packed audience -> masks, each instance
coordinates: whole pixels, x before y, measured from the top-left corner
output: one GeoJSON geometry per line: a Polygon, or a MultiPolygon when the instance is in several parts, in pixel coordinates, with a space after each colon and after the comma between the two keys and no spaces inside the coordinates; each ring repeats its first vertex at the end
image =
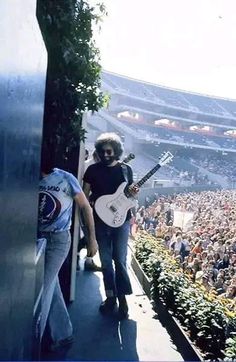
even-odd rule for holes
{"type": "Polygon", "coordinates": [[[205,160],[200,160],[199,165],[209,170],[210,172],[221,175],[226,176],[229,182],[236,181],[236,172],[235,163],[229,161],[225,159],[226,160],[219,159],[215,157],[211,157],[207,158],[203,159],[205,160]]]}
{"type": "Polygon", "coordinates": [[[189,274],[194,282],[198,282],[204,286],[207,291],[213,291],[224,298],[236,299],[236,190],[221,190],[219,191],[206,191],[199,193],[192,193],[167,196],[160,197],[146,208],[141,207],[137,210],[134,225],[132,229],[144,229],[149,233],[159,238],[163,238],[165,245],[173,256],[180,264],[184,271],[189,274]]]}
{"type": "Polygon", "coordinates": [[[181,170],[178,176],[180,184],[181,185],[183,181],[190,181],[191,183],[191,185],[202,185],[209,184],[209,185],[216,184],[210,180],[209,179],[207,175],[203,175],[198,171],[192,172],[194,171],[185,171],[181,170]]]}

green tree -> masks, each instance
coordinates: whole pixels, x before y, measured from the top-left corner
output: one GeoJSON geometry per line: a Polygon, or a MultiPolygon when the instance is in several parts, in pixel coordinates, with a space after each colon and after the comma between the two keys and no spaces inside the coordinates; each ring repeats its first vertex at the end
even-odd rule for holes
{"type": "Polygon", "coordinates": [[[43,140],[54,154],[57,166],[71,171],[75,173],[77,169],[80,141],[85,139],[86,130],[82,128],[82,119],[84,112],[89,110],[93,112],[98,110],[104,105],[104,97],[100,90],[101,83],[100,78],[101,68],[99,51],[95,44],[93,37],[93,28],[102,18],[105,14],[105,9],[103,5],[91,6],[87,1],[81,0],[39,0],[37,7],[37,16],[48,53],[48,65],[46,86],[43,140]]]}

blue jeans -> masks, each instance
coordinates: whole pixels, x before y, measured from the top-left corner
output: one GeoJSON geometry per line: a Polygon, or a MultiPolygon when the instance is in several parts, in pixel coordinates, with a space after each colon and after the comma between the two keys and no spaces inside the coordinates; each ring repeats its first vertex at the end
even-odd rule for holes
{"type": "Polygon", "coordinates": [[[127,269],[127,253],[129,230],[130,221],[126,221],[121,227],[117,228],[113,228],[101,223],[96,223],[96,236],[99,247],[99,252],[102,266],[104,283],[106,295],[108,297],[116,296],[127,295],[132,293],[132,289],[127,269]],[[113,266],[113,260],[114,264],[115,268],[113,266]]]}
{"type": "Polygon", "coordinates": [[[59,283],[58,274],[63,263],[66,258],[70,248],[71,240],[71,236],[69,230],[56,233],[44,232],[40,234],[40,236],[46,238],[47,242],[45,254],[44,286],[42,297],[41,317],[40,324],[40,337],[42,338],[47,321],[48,321],[52,339],[55,342],[68,337],[72,335],[73,331],[70,319],[64,300],[59,283]]]}

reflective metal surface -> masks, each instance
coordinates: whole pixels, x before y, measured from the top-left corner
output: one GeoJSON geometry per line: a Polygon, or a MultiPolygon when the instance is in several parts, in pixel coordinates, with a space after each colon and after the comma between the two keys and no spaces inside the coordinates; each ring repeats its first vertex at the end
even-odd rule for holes
{"type": "Polygon", "coordinates": [[[1,209],[0,216],[0,352],[0,360],[19,360],[26,359],[30,360],[31,356],[32,322],[35,292],[35,262],[37,218],[38,182],[41,140],[47,55],[36,18],[36,0],[26,0],[22,2],[18,0],[0,1],[0,41],[1,45],[0,58],[0,205],[1,209]]]}

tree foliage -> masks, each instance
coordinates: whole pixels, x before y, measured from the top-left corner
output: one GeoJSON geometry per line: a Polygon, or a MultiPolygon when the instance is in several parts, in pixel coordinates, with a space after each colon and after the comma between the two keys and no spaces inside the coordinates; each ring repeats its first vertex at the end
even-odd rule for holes
{"type": "Polygon", "coordinates": [[[100,75],[101,69],[99,51],[93,39],[93,25],[98,23],[105,14],[105,9],[103,5],[91,6],[87,1],[69,0],[38,0],[37,15],[47,50],[48,54],[48,64],[45,101],[45,106],[43,138],[54,154],[57,161],[57,166],[69,169],[73,168],[70,161],[76,156],[78,158],[80,141],[85,139],[85,135],[86,131],[82,128],[82,120],[84,112],[89,110],[93,112],[98,110],[104,103],[104,97],[100,90],[100,75]]]}

